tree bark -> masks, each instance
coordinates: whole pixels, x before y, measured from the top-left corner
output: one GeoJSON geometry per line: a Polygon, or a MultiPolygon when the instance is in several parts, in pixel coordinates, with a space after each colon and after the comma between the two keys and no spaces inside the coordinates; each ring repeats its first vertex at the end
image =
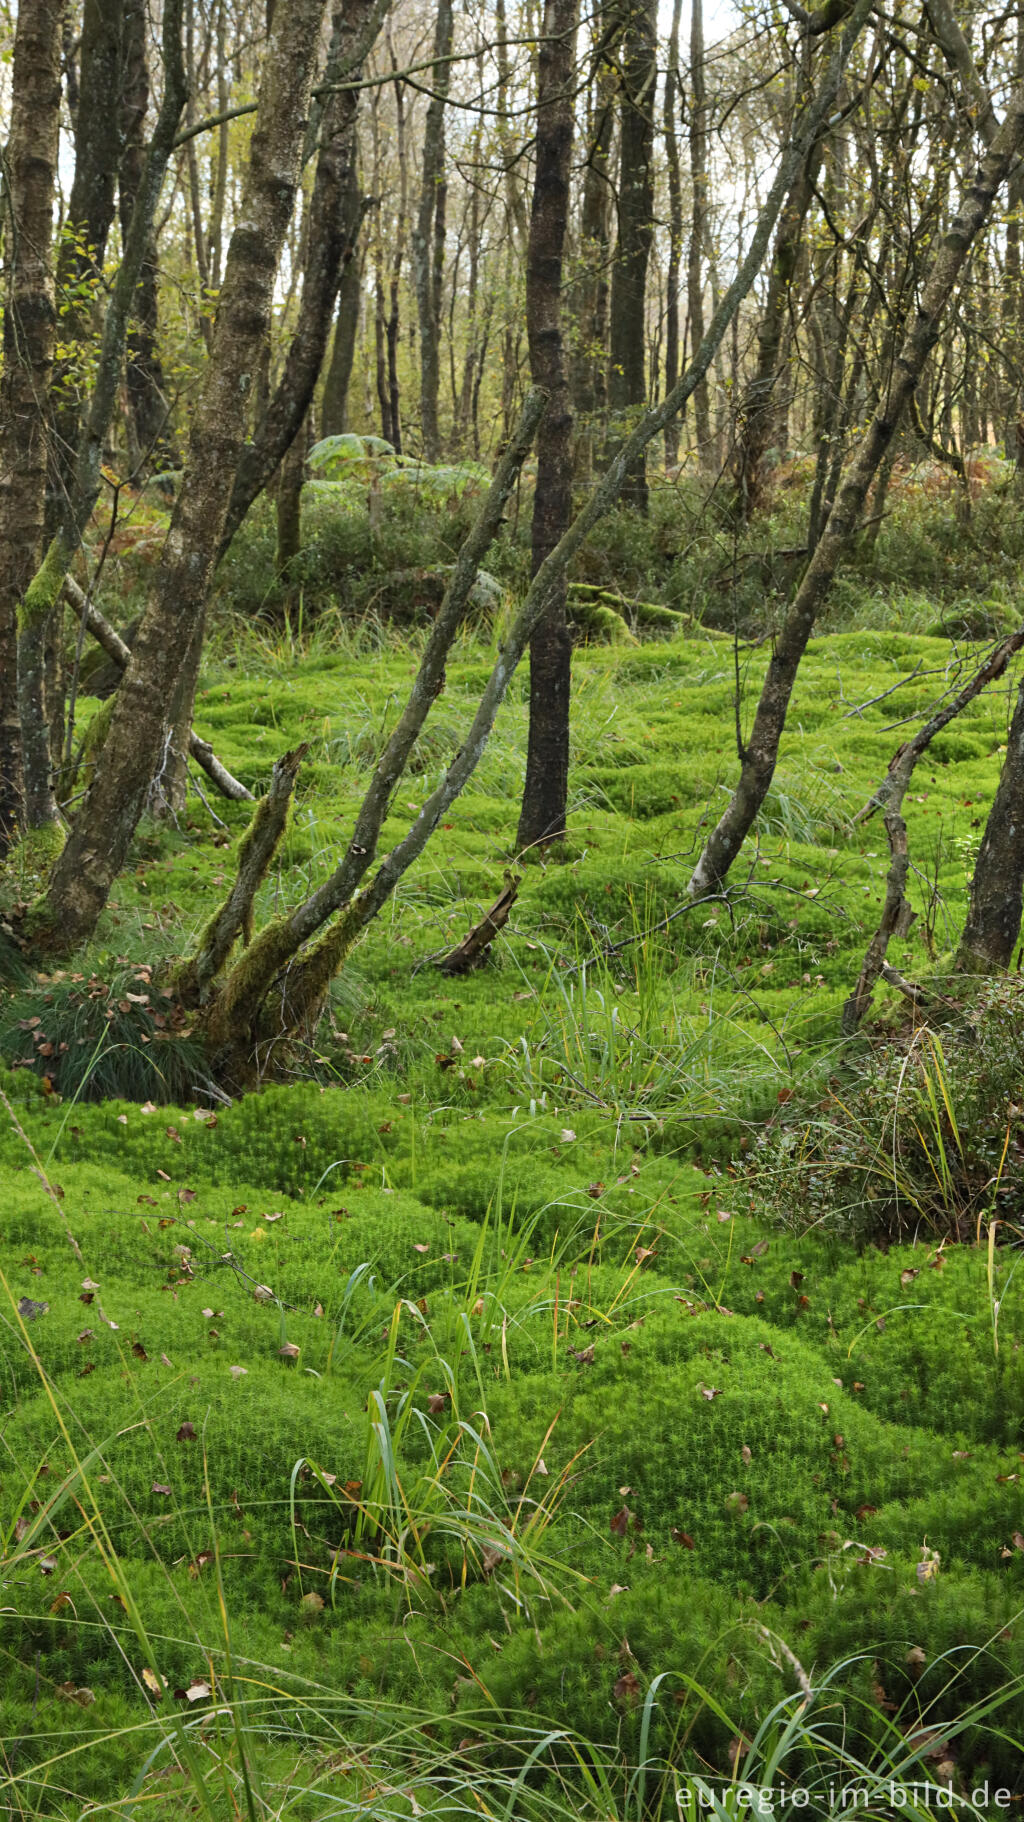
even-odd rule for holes
{"type": "MultiPolygon", "coordinates": [[[[708,216],[708,142],[703,13],[703,0],[691,0],[690,81],[690,132],[689,139],[692,203],[691,226],[687,266],[687,291],[691,346],[698,347],[704,336],[704,269],[708,216]]],[[[711,432],[708,384],[706,378],[696,389],[693,400],[695,437],[698,465],[706,468],[711,455],[711,432]]]]}
{"type": "Polygon", "coordinates": [[[577,427],[574,463],[577,480],[587,482],[593,471],[595,448],[599,444],[598,423],[607,405],[608,266],[611,238],[611,208],[613,193],[609,168],[614,128],[615,72],[610,62],[599,52],[594,79],[594,95],[581,201],[579,302],[576,307],[575,349],[572,365],[572,388],[577,427]]]}
{"type": "MultiPolygon", "coordinates": [[[[674,0],[665,81],[663,120],[669,206],[665,328],[665,392],[671,392],[678,378],[680,353],[679,294],[683,233],[682,194],[676,116],[676,107],[679,85],[679,41],[682,0],[674,0]]],[[[679,423],[674,418],[665,429],[665,468],[674,468],[679,458],[679,423]]]]}
{"type": "Polygon", "coordinates": [[[779,745],[799,664],[841,559],[858,528],[869,489],[938,338],[947,305],[975,239],[989,218],[997,193],[1024,145],[1024,86],[1013,94],[1003,123],[976,172],[950,228],[938,245],[921,291],[913,321],[891,369],[880,405],[844,478],[826,526],[790,608],[769,664],[749,741],[743,751],[740,777],[735,793],[707,843],[689,882],[689,896],[702,897],[719,890],[759,811],[772,782],[779,745]]]}
{"type": "Polygon", "coordinates": [[[7,238],[7,290],[3,319],[3,366],[0,375],[0,857],[26,819],[32,827],[52,803],[48,742],[34,738],[45,723],[42,690],[45,626],[36,649],[25,649],[25,660],[35,667],[32,677],[19,672],[18,606],[40,560],[44,530],[48,444],[47,401],[54,357],[55,301],[52,256],[53,206],[58,151],[63,0],[20,0],[11,73],[11,111],[4,172],[5,203],[10,225],[7,238]],[[18,697],[23,688],[38,696],[38,712],[29,716],[27,749],[23,756],[18,697]]]}
{"type": "MultiPolygon", "coordinates": [[[[610,458],[621,448],[646,401],[646,288],[653,229],[654,188],[652,159],[656,78],[656,0],[623,0],[625,15],[621,58],[618,238],[612,269],[610,301],[609,432],[605,455],[610,458]]],[[[623,500],[644,513],[648,506],[645,460],[642,454],[623,491],[623,500]]]]}
{"type": "Polygon", "coordinates": [[[412,234],[412,255],[419,325],[421,392],[421,428],[424,459],[436,464],[441,453],[438,413],[440,362],[440,279],[442,271],[445,207],[445,112],[450,83],[450,62],[453,40],[453,0],[439,0],[435,17],[431,95],[427,110],[422,153],[422,182],[416,222],[412,234]]]}
{"type": "MultiPolygon", "coordinates": [[[[353,369],[360,314],[362,278],[360,259],[355,251],[344,270],[339,291],[331,355],[326,374],[320,413],[322,435],[326,437],[344,433],[348,427],[348,394],[353,369]]],[[[352,186],[358,196],[357,185],[352,186]]]]}
{"type": "MultiPolygon", "coordinates": [[[[577,0],[546,0],[539,57],[535,178],[527,259],[527,322],[532,383],[549,393],[549,404],[537,436],[537,469],[532,528],[532,571],[535,575],[566,529],[572,517],[572,414],[562,330],[562,275],[569,206],[577,0]]],[[[566,616],[566,578],[560,574],[530,640],[530,704],[526,773],[517,838],[519,850],[562,837],[565,833],[568,789],[571,645],[566,616]]]]}
{"type": "MultiPolygon", "coordinates": [[[[158,346],[158,256],[152,230],[142,256],[126,338],[125,378],[134,442],[139,465],[177,469],[181,455],[170,427],[166,383],[158,346]]],[[[122,149],[119,176],[118,201],[122,240],[126,244],[133,212],[142,184],[145,165],[145,127],[150,91],[147,49],[147,11],[145,0],[125,0],[121,105],[122,149]]]]}
{"type": "Polygon", "coordinates": [[[1020,931],[1024,885],[1024,681],[1019,687],[999,783],[976,861],[970,892],[968,915],[957,955],[957,969],[975,974],[1002,971],[1010,965],[1020,931]]]}
{"type": "MultiPolygon", "coordinates": [[[[298,319],[279,384],[249,446],[243,451],[233,486],[219,554],[223,555],[253,502],[272,477],[306,417],[322,367],[343,270],[354,253],[363,209],[354,180],[358,88],[342,87],[329,94],[323,113],[319,154],[310,205],[303,283],[298,319]]],[[[334,14],[333,31],[336,48],[329,64],[328,81],[352,80],[370,47],[367,25],[380,26],[370,0],[350,0],[334,14]]]]}
{"type": "Polygon", "coordinates": [[[123,861],[176,714],[179,672],[195,642],[201,640],[205,604],[241,448],[249,394],[268,329],[278,262],[295,201],[305,120],[322,18],[323,0],[278,0],[270,42],[264,60],[258,113],[238,215],[229,249],[209,366],[193,420],[186,470],[150,600],[137,634],[128,671],[119,690],[103,760],[88,791],[37,916],[40,940],[53,950],[66,951],[91,933],[123,861]]]}

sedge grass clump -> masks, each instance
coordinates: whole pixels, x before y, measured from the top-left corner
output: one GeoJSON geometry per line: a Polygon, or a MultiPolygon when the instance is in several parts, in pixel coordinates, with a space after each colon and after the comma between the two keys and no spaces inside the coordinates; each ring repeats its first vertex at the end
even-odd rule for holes
{"type": "Polygon", "coordinates": [[[919,1025],[900,1043],[876,1043],[843,1083],[835,1082],[812,1118],[798,1103],[790,1103],[760,1145],[753,1175],[778,1220],[793,1227],[823,1224],[860,1242],[883,1236],[894,1241],[922,1230],[939,1238],[971,1240],[991,1218],[1005,1223],[1008,1238],[1024,1217],[1018,1161],[1024,1153],[1024,1128],[1019,1093],[1024,1057],[1021,988],[1015,980],[982,984],[975,1005],[957,1024],[942,1031],[919,1025]]]}

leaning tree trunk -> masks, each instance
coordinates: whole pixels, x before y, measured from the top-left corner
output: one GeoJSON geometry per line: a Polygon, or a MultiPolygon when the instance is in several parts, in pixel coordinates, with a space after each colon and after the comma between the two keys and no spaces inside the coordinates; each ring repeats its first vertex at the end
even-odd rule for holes
{"type": "MultiPolygon", "coordinates": [[[[0,857],[6,852],[26,812],[31,825],[44,819],[51,800],[48,741],[25,752],[24,775],[28,801],[23,803],[22,749],[18,699],[18,607],[39,562],[43,542],[48,444],[46,408],[54,356],[55,302],[51,254],[53,205],[59,140],[61,47],[63,0],[20,0],[14,46],[10,122],[4,173],[8,276],[3,322],[3,365],[0,380],[0,857]]],[[[38,669],[34,683],[42,696],[43,638],[32,658],[38,669]]],[[[29,717],[29,740],[38,722],[29,717]]]]}
{"type": "Polygon", "coordinates": [[[453,37],[453,0],[439,0],[435,17],[431,95],[427,110],[422,153],[422,184],[416,222],[412,234],[412,255],[419,324],[421,393],[421,422],[423,453],[427,462],[437,463],[441,453],[438,413],[440,362],[440,332],[439,241],[443,247],[445,164],[445,111],[449,91],[453,37]]]}
{"type": "Polygon", "coordinates": [[[248,398],[268,331],[277,269],[297,190],[304,124],[323,13],[323,0],[278,0],[263,69],[258,115],[235,229],[230,244],[209,366],[194,415],[185,474],[149,603],[137,634],[128,670],[119,691],[103,756],[36,917],[38,943],[52,951],[65,952],[90,935],[124,859],[176,716],[179,668],[202,633],[205,604],[244,435],[248,398]]]}
{"type": "Polygon", "coordinates": [[[916,305],[913,322],[896,357],[878,409],[845,476],[821,538],[804,575],[770,659],[750,738],[743,750],[740,777],[734,795],[703,850],[688,886],[690,897],[702,897],[720,889],[762,805],[773,778],[780,741],[799,664],[841,560],[857,530],[871,484],[939,338],[944,313],[976,237],[989,218],[997,194],[1024,147],[1024,90],[1021,86],[1011,97],[1003,123],[979,166],[948,232],[937,246],[916,305]]]}
{"type": "Polygon", "coordinates": [[[975,865],[967,919],[957,955],[957,968],[963,972],[990,973],[1008,968],[1020,933],[1024,887],[1024,680],[1019,687],[1001,775],[975,865]]]}
{"type": "MultiPolygon", "coordinates": [[[[656,0],[623,0],[628,10],[621,57],[620,146],[618,205],[618,241],[612,269],[610,301],[610,357],[608,387],[610,419],[607,453],[610,457],[621,447],[646,401],[646,287],[653,228],[654,191],[652,158],[656,77],[657,17],[656,0]]],[[[647,510],[645,458],[641,455],[624,491],[623,499],[643,512],[647,510]]]]}
{"type": "MultiPolygon", "coordinates": [[[[568,218],[572,146],[577,0],[546,0],[539,60],[535,178],[527,259],[527,323],[532,382],[550,395],[537,440],[537,468],[532,527],[532,567],[534,575],[558,542],[572,519],[572,415],[562,328],[562,270],[568,218]]],[[[566,614],[566,577],[561,573],[530,640],[530,705],[526,772],[517,839],[520,850],[565,834],[568,786],[571,646],[566,614]]]]}

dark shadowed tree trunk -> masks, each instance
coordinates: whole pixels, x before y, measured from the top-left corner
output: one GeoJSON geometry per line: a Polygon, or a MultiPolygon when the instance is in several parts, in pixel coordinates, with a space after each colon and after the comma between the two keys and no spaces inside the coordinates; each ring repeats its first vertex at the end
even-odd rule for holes
{"type": "MultiPolygon", "coordinates": [[[[610,304],[610,348],[608,390],[610,416],[607,455],[613,457],[642,411],[646,400],[646,290],[653,226],[654,189],[652,164],[656,78],[656,0],[623,0],[624,18],[621,59],[618,236],[612,270],[610,304]]],[[[622,494],[625,501],[645,512],[648,505],[645,460],[641,457],[622,494]]]]}
{"type": "Polygon", "coordinates": [[[691,897],[701,897],[720,888],[759,812],[773,779],[780,741],[799,664],[838,567],[860,523],[868,491],[939,338],[943,318],[975,238],[989,218],[998,191],[1024,147],[1024,87],[1012,95],[1004,121],[977,170],[948,232],[940,240],[927,271],[910,328],[894,360],[877,410],[848,469],[823,532],[792,603],[770,659],[751,734],[743,750],[740,776],[734,795],[708,841],[688,884],[691,897]]]}
{"type": "MultiPolygon", "coordinates": [[[[568,527],[572,514],[572,414],[564,347],[562,316],[562,270],[568,215],[572,144],[577,0],[546,0],[539,60],[535,178],[527,262],[527,321],[532,382],[550,395],[537,438],[537,473],[532,526],[532,568],[534,575],[568,527]]],[[[526,774],[517,840],[520,850],[558,837],[565,833],[568,779],[571,648],[566,616],[566,580],[560,575],[530,640],[530,709],[526,774]]]]}
{"type": "MultiPolygon", "coordinates": [[[[7,282],[3,321],[3,366],[0,378],[0,857],[23,822],[23,779],[17,684],[18,606],[40,560],[43,542],[48,448],[47,402],[54,354],[55,308],[52,254],[54,192],[58,151],[63,0],[20,0],[11,73],[11,108],[4,170],[7,282]]],[[[50,792],[48,745],[28,766],[33,794],[50,792]]],[[[34,661],[42,668],[42,641],[34,661]]]]}
{"type": "Polygon", "coordinates": [[[360,314],[362,283],[362,262],[358,252],[347,262],[340,286],[330,360],[328,365],[321,405],[321,432],[325,437],[344,433],[348,426],[348,395],[354,361],[360,314]]]}
{"type": "Polygon", "coordinates": [[[177,715],[180,669],[201,636],[206,599],[242,445],[249,395],[267,334],[278,263],[294,205],[310,89],[322,19],[323,0],[278,0],[263,67],[258,113],[235,230],[231,238],[209,365],[193,419],[186,469],[151,596],[136,637],[128,670],[117,694],[110,731],[101,760],[38,913],[39,941],[53,950],[68,950],[92,931],[125,856],[177,715]]]}
{"type": "Polygon", "coordinates": [[[1009,968],[1020,932],[1024,886],[1024,681],[1019,687],[1000,779],[976,861],[970,893],[968,914],[957,957],[957,967],[964,972],[989,973],[1009,968]]]}
{"type": "Polygon", "coordinates": [[[440,363],[441,297],[440,293],[445,215],[445,113],[450,81],[453,23],[452,0],[438,0],[435,18],[431,96],[427,110],[422,151],[422,174],[419,206],[412,234],[412,256],[420,336],[421,418],[423,453],[428,462],[438,462],[441,452],[438,412],[440,363]]]}

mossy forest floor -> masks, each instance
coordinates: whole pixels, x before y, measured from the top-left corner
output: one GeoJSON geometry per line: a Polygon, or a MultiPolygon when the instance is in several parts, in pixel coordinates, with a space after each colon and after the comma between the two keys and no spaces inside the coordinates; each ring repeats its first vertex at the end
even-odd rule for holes
{"type": "MultiPolygon", "coordinates": [[[[730,901],[679,912],[704,819],[715,815],[735,774],[733,646],[701,637],[576,655],[569,853],[522,871],[512,922],[485,968],[453,981],[432,966],[502,888],[521,790],[526,678],[519,678],[476,779],[338,983],[316,1056],[296,1060],[297,1079],[225,1107],[198,1080],[189,1105],[163,1105],[150,964],[186,948],[232,868],[231,843],[197,801],[187,828],[145,829],[95,948],[72,977],[28,984],[6,1020],[4,1083],[21,1131],[4,1117],[0,1211],[3,1537],[0,1813],[139,1816],[507,1814],[673,1815],[687,1773],[727,1778],[771,1708],[834,1676],[813,1712],[834,1748],[882,1758],[921,1743],[918,1775],[967,1791],[988,1779],[1024,1804],[1024,1695],[1003,1704],[992,1726],[947,1727],[1024,1676],[1024,1280],[1012,1245],[994,1252],[926,1230],[889,1251],[805,1226],[800,1206],[769,1209],[746,1166],[772,1109],[837,1090],[838,1018],[882,901],[885,831],[852,818],[952,674],[949,640],[868,630],[819,638],[802,669],[778,775],[730,901]],[[39,1051],[51,1041],[76,1047],[89,1067],[138,1067],[138,1099],[97,1104],[43,1091],[39,1051]],[[543,1747],[552,1727],[589,1746],[543,1747]]],[[[279,751],[310,741],[287,846],[262,896],[265,914],[298,897],[328,868],[411,670],[409,650],[320,646],[305,656],[284,640],[210,663],[196,722],[234,772],[259,789],[279,751]]],[[[1010,699],[1004,686],[939,737],[917,773],[908,806],[917,924],[890,959],[919,977],[956,942],[972,855],[998,773],[1010,699]]],[[[488,666],[486,641],[462,647],[388,825],[397,835],[459,737],[488,666]]],[[[746,716],[766,658],[758,646],[740,649],[746,716]]],[[[782,1768],[795,1783],[814,1755],[805,1743],[782,1768]]],[[[216,802],[235,839],[245,816],[216,802]]]]}

